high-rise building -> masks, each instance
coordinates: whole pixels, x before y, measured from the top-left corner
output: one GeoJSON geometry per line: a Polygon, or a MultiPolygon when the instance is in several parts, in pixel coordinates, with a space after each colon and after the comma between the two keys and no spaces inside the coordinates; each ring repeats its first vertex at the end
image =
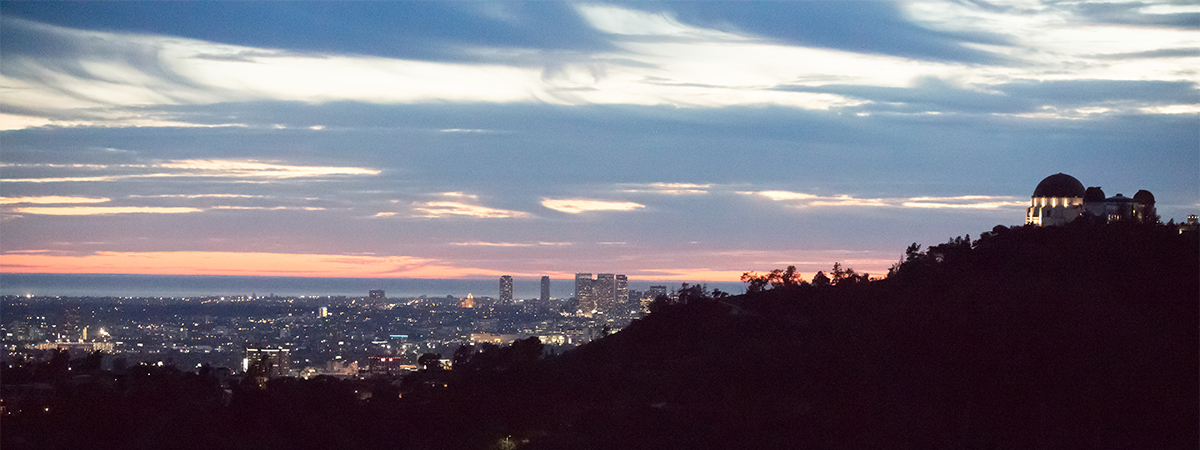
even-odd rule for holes
{"type": "Polygon", "coordinates": [[[543,306],[548,305],[550,298],[550,276],[542,276],[541,281],[540,300],[543,306]]]}
{"type": "Polygon", "coordinates": [[[500,276],[499,287],[499,300],[501,304],[511,304],[513,301],[513,278],[508,275],[500,276]]]}
{"type": "Polygon", "coordinates": [[[651,286],[644,294],[641,300],[642,311],[645,313],[649,313],[649,304],[653,302],[659,295],[667,295],[667,286],[651,286]]]}
{"type": "Polygon", "coordinates": [[[254,375],[266,378],[272,378],[290,375],[290,357],[289,350],[285,348],[275,347],[249,347],[246,348],[242,364],[243,371],[249,373],[252,367],[256,369],[254,375]]]}
{"type": "Polygon", "coordinates": [[[587,313],[594,311],[597,307],[595,299],[594,286],[594,281],[591,276],[591,273],[576,273],[575,278],[575,297],[579,305],[579,309],[587,313]]]}
{"type": "Polygon", "coordinates": [[[576,273],[576,296],[581,310],[585,313],[610,311],[617,303],[628,303],[628,281],[626,276],[609,273],[601,273],[593,280],[590,273],[576,273]]]}
{"type": "Polygon", "coordinates": [[[615,277],[615,291],[616,297],[615,301],[618,306],[625,307],[629,302],[629,297],[628,280],[626,275],[618,274],[615,277]]]}
{"type": "Polygon", "coordinates": [[[615,274],[609,273],[599,273],[595,281],[594,290],[598,311],[609,311],[616,301],[616,279],[615,274]]]}
{"type": "Polygon", "coordinates": [[[369,299],[386,299],[385,291],[380,289],[369,290],[369,299]]]}
{"type": "Polygon", "coordinates": [[[646,291],[645,296],[652,300],[660,295],[666,295],[668,291],[666,286],[650,286],[650,288],[646,291]]]}

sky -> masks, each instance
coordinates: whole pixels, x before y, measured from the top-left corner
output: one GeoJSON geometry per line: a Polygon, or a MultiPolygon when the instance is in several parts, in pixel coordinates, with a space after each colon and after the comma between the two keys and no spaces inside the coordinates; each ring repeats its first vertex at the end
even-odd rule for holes
{"type": "Polygon", "coordinates": [[[1033,189],[1042,178],[1062,171],[1111,195],[1151,191],[1163,222],[1200,211],[1200,6],[1192,2],[914,0],[910,1],[682,2],[0,2],[0,273],[106,273],[419,278],[570,277],[577,272],[628,274],[631,280],[734,281],[743,273],[795,266],[807,277],[836,263],[881,276],[911,242],[928,245],[1021,223],[1033,189]]]}

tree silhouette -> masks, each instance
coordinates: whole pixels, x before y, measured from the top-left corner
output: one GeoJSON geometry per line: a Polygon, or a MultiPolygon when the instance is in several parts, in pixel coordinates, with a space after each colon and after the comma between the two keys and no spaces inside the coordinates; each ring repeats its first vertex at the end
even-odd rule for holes
{"type": "Polygon", "coordinates": [[[824,287],[830,285],[830,281],[829,277],[825,275],[822,271],[818,271],[814,276],[811,284],[816,287],[824,287]]]}
{"type": "MultiPolygon", "coordinates": [[[[773,289],[793,289],[805,284],[794,266],[787,266],[785,270],[775,269],[768,273],[760,275],[755,272],[745,272],[741,277],[741,281],[748,283],[747,292],[752,293],[762,292],[769,286],[773,289]]],[[[717,291],[713,291],[715,296],[717,291]]]]}

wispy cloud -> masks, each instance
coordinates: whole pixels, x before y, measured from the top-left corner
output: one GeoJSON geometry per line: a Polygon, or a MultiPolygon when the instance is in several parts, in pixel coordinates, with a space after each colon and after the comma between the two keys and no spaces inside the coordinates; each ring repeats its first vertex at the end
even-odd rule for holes
{"type": "Polygon", "coordinates": [[[692,26],[682,23],[669,13],[654,13],[608,5],[581,4],[577,8],[581,15],[594,27],[603,32],[619,35],[636,36],[653,36],[691,39],[701,41],[746,41],[750,38],[729,33],[692,26]]]}
{"type": "Polygon", "coordinates": [[[40,196],[38,197],[0,197],[0,204],[52,204],[103,203],[111,200],[108,198],[75,197],[61,196],[40,196]]]}
{"type": "Polygon", "coordinates": [[[623,192],[638,193],[651,193],[667,195],[681,195],[706,194],[712,186],[711,184],[677,183],[656,182],[654,183],[638,184],[630,185],[623,192]]]}
{"type": "Polygon", "coordinates": [[[130,195],[129,198],[184,198],[188,199],[205,198],[267,198],[267,196],[259,195],[231,194],[164,194],[160,195],[130,195]]]}
{"type": "MultiPolygon", "coordinates": [[[[949,2],[937,0],[916,0],[900,3],[910,18],[932,29],[956,32],[989,33],[1006,38],[1007,45],[965,44],[968,46],[1018,59],[1023,64],[992,71],[996,75],[1006,74],[1015,78],[1046,80],[1088,79],[1119,80],[1169,80],[1194,81],[1196,72],[1184,67],[1195,66],[1197,55],[1189,52],[1162,54],[1161,50],[1195,48],[1197,40],[1194,27],[1180,28],[1169,26],[1128,26],[1132,24],[1153,25],[1155,16],[1164,17],[1156,10],[1171,6],[1129,2],[1116,7],[1124,10],[1119,21],[1100,17],[1087,11],[1097,3],[1028,3],[1019,7],[990,8],[971,2],[949,2]],[[1120,55],[1128,57],[1115,59],[1105,55],[1120,55]]],[[[1190,20],[1194,26],[1194,14],[1190,20]]],[[[1098,8],[1107,11],[1111,8],[1098,8]]]]}
{"type": "Polygon", "coordinates": [[[306,166],[280,164],[276,162],[252,160],[179,160],[152,165],[157,168],[185,170],[180,176],[193,176],[280,179],[311,177],[347,176],[376,175],[382,172],[374,169],[354,167],[306,166]]]}
{"type": "MultiPolygon", "coordinates": [[[[0,182],[17,183],[90,182],[104,182],[143,178],[222,178],[259,181],[301,178],[312,178],[319,179],[332,177],[351,176],[378,175],[381,170],[358,167],[308,166],[282,164],[276,161],[209,159],[191,159],[189,160],[171,160],[145,165],[124,165],[110,166],[114,169],[139,170],[151,171],[147,173],[92,176],[75,176],[24,178],[8,178],[0,180],[0,182]]],[[[87,167],[87,169],[99,169],[102,167],[87,167]]]]}
{"type": "Polygon", "coordinates": [[[478,196],[474,194],[467,194],[458,190],[453,192],[443,192],[436,195],[447,197],[455,198],[470,199],[474,200],[478,199],[478,196]]]}
{"type": "Polygon", "coordinates": [[[448,129],[442,129],[438,131],[448,133],[491,133],[495,132],[491,130],[479,129],[469,129],[452,128],[448,129]]]}
{"type": "MultiPolygon", "coordinates": [[[[579,17],[611,42],[601,50],[569,59],[551,51],[539,57],[524,49],[477,47],[464,49],[465,54],[492,55],[475,61],[428,61],[330,53],[306,53],[224,44],[176,37],[80,30],[5,17],[4,26],[30,38],[72,43],[54,61],[17,51],[8,53],[0,84],[9,88],[0,102],[10,110],[0,116],[0,129],[50,125],[133,126],[247,126],[239,123],[192,123],[170,114],[148,112],[145,106],[264,101],[319,103],[344,101],[380,104],[477,103],[668,105],[703,108],[743,105],[773,105],[813,110],[892,105],[882,99],[782,87],[844,85],[905,88],[927,78],[951,80],[968,90],[983,91],[1012,80],[1167,80],[1195,82],[1198,56],[1194,28],[1161,23],[1155,18],[1195,17],[1191,12],[1180,13],[1178,5],[1127,7],[1120,20],[1099,19],[1086,8],[1046,3],[1019,8],[981,6],[978,2],[916,0],[900,4],[907,19],[937,31],[958,35],[987,35],[995,38],[953,43],[954,47],[995,58],[1008,64],[966,64],[788,43],[765,36],[686,23],[668,11],[599,4],[575,4],[579,17]],[[507,53],[523,63],[499,63],[507,53]]],[[[441,128],[446,133],[481,133],[480,128],[441,128]]]]}
{"type": "Polygon", "coordinates": [[[472,241],[470,242],[453,242],[449,245],[458,246],[498,247],[523,247],[546,246],[568,246],[573,244],[566,242],[547,242],[525,243],[500,242],[472,241]]]}
{"type": "Polygon", "coordinates": [[[214,206],[210,209],[219,210],[292,210],[315,211],[321,211],[326,210],[326,208],[318,207],[298,207],[276,206],[272,207],[258,206],[214,206]]]}
{"type": "Polygon", "coordinates": [[[807,200],[819,198],[817,195],[786,191],[761,191],[757,192],[745,191],[740,192],[740,194],[753,195],[760,195],[776,201],[789,200],[807,200]]]}
{"type": "Polygon", "coordinates": [[[529,214],[525,212],[491,208],[457,202],[436,201],[434,202],[418,202],[413,205],[414,216],[425,218],[441,218],[449,216],[455,216],[485,218],[526,218],[529,214]]]}
{"type": "Polygon", "coordinates": [[[885,207],[889,208],[960,209],[993,209],[1022,206],[1026,203],[1009,196],[994,196],[972,195],[945,197],[874,198],[859,198],[848,195],[822,196],[800,192],[784,191],[739,191],[738,194],[762,196],[775,201],[784,202],[794,207],[885,207]]]}
{"type": "Polygon", "coordinates": [[[13,208],[12,211],[16,213],[39,215],[75,216],[126,214],[172,214],[201,212],[203,209],[188,207],[166,207],[120,206],[97,207],[87,206],[79,206],[75,207],[21,207],[13,208]]]}
{"type": "Polygon", "coordinates": [[[469,246],[492,247],[529,247],[534,244],[522,243],[494,242],[473,241],[475,242],[458,242],[450,243],[450,245],[459,246],[469,246]]]}
{"type": "Polygon", "coordinates": [[[970,209],[995,209],[1007,207],[1015,207],[1026,206],[1027,202],[1016,200],[1010,196],[991,196],[969,195],[968,196],[946,197],[915,197],[901,203],[901,206],[911,208],[940,208],[959,209],[963,208],[970,209]]]}
{"type": "Polygon", "coordinates": [[[609,201],[586,199],[556,199],[544,198],[541,203],[545,207],[554,210],[566,213],[575,214],[593,211],[628,211],[645,208],[645,205],[632,202],[625,202],[609,201]]]}

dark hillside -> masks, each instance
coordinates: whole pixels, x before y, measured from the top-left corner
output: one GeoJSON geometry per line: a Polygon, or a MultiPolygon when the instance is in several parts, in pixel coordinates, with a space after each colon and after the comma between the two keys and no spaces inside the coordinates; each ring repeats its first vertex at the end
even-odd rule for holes
{"type": "Polygon", "coordinates": [[[560,384],[553,414],[533,431],[531,448],[597,447],[634,448],[1066,448],[1196,448],[1198,440],[1198,311],[1200,264],[1195,236],[1181,236],[1164,227],[1075,226],[1054,228],[998,228],[974,242],[962,238],[913,254],[888,280],[838,287],[777,289],[751,295],[670,306],[601,341],[588,345],[554,362],[560,384]]]}

